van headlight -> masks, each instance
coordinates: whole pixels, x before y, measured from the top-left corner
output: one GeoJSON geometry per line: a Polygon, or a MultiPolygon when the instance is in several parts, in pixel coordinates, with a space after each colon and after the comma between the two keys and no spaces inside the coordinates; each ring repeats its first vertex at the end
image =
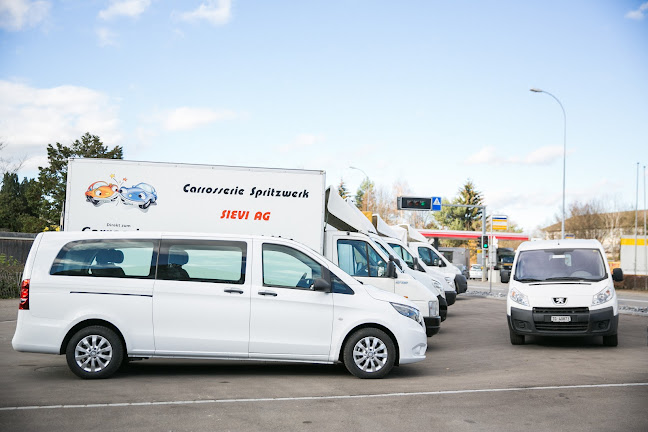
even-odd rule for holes
{"type": "Polygon", "coordinates": [[[454,278],[449,276],[446,276],[444,277],[447,283],[454,289],[454,278]]]}
{"type": "Polygon", "coordinates": [[[439,316],[439,304],[438,300],[432,300],[428,302],[428,304],[430,317],[434,317],[439,316]]]}
{"type": "Polygon", "coordinates": [[[511,290],[509,295],[511,299],[515,302],[524,306],[529,306],[529,303],[527,295],[526,295],[515,288],[511,289],[511,290]]]}
{"type": "Polygon", "coordinates": [[[390,303],[398,313],[413,320],[418,323],[420,322],[420,313],[418,309],[408,306],[396,303],[390,303]]]}
{"type": "Polygon", "coordinates": [[[440,291],[444,291],[443,290],[441,283],[437,280],[434,280],[433,278],[432,283],[433,281],[433,286],[440,291]]]}
{"type": "Polygon", "coordinates": [[[613,287],[609,287],[604,289],[595,295],[593,297],[592,306],[600,305],[609,301],[614,297],[615,293],[615,291],[613,287]]]}

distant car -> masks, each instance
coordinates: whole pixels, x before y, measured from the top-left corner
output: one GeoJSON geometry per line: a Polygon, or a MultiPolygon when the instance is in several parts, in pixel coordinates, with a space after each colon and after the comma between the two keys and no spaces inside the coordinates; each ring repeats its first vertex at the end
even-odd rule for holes
{"type": "Polygon", "coordinates": [[[462,275],[467,279],[469,278],[469,270],[467,266],[459,264],[455,264],[456,266],[460,270],[462,275]]]}
{"type": "Polygon", "coordinates": [[[103,203],[113,201],[119,196],[118,191],[119,190],[118,186],[114,184],[110,184],[104,181],[97,181],[90,185],[85,193],[86,200],[96,206],[97,206],[103,203]]]}
{"type": "Polygon", "coordinates": [[[119,189],[119,193],[124,204],[135,205],[139,206],[142,209],[147,209],[150,205],[155,203],[157,199],[157,194],[154,187],[146,183],[140,183],[132,187],[123,187],[119,189]]]}
{"type": "Polygon", "coordinates": [[[482,266],[478,264],[474,264],[470,266],[469,275],[469,279],[481,279],[483,274],[482,266]]]}

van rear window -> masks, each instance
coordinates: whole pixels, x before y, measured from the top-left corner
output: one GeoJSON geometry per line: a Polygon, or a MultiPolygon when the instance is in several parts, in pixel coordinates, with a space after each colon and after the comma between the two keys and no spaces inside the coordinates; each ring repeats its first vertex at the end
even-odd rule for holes
{"type": "Polygon", "coordinates": [[[155,278],[155,266],[157,259],[157,240],[109,240],[85,240],[70,242],[63,247],[57,256],[50,270],[50,275],[67,276],[111,277],[124,278],[155,278]]]}

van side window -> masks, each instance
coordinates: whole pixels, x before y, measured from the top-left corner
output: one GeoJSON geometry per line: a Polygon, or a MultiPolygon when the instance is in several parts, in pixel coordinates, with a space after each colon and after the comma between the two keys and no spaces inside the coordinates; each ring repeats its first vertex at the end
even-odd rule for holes
{"type": "Polygon", "coordinates": [[[351,288],[338,277],[334,274],[330,272],[331,279],[332,293],[341,294],[346,294],[353,295],[354,293],[353,289],[351,288]]]}
{"type": "Polygon", "coordinates": [[[247,243],[236,241],[204,240],[163,240],[160,255],[160,259],[158,267],[157,279],[168,280],[238,284],[244,284],[246,267],[247,243]]]}
{"type": "Polygon", "coordinates": [[[429,249],[425,247],[419,247],[418,252],[421,259],[426,265],[431,266],[439,266],[441,261],[439,257],[436,253],[429,249]]]}
{"type": "Polygon", "coordinates": [[[267,243],[262,245],[263,277],[263,285],[267,286],[293,288],[310,289],[313,284],[315,279],[322,277],[322,266],[317,262],[305,254],[297,250],[287,246],[267,243]]]}
{"type": "Polygon", "coordinates": [[[389,244],[399,255],[404,261],[410,269],[414,269],[414,261],[412,255],[404,248],[400,245],[396,243],[389,243],[389,244]]]}
{"type": "Polygon", "coordinates": [[[74,241],[65,245],[58,254],[50,270],[50,275],[131,278],[153,278],[155,273],[155,266],[157,259],[157,240],[88,240],[74,241]]]}
{"type": "Polygon", "coordinates": [[[387,273],[387,264],[373,248],[367,242],[360,240],[338,240],[337,244],[338,262],[339,267],[348,274],[352,276],[367,277],[386,277],[387,273]]]}

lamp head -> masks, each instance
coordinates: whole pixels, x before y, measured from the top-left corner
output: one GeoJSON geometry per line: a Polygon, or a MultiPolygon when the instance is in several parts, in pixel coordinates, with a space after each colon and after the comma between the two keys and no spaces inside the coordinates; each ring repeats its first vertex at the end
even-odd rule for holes
{"type": "Polygon", "coordinates": [[[536,88],[531,88],[530,91],[539,93],[543,92],[543,90],[536,88]]]}

